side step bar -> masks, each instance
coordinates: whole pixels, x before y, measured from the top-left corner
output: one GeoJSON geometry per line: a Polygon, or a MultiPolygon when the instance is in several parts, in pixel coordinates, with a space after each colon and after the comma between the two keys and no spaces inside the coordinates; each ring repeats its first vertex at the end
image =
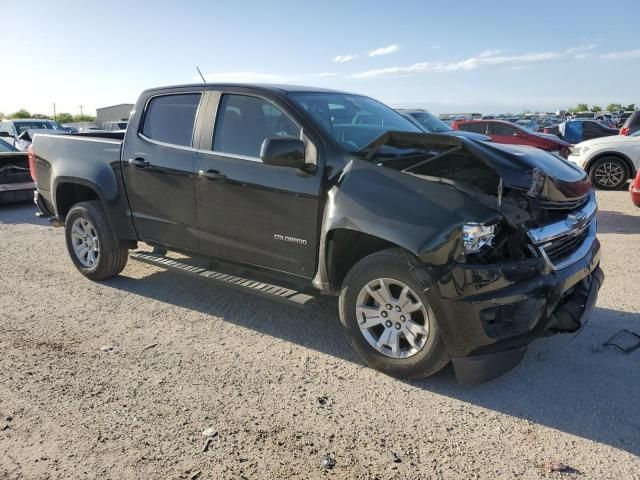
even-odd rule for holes
{"type": "Polygon", "coordinates": [[[267,298],[280,301],[302,307],[315,299],[314,297],[288,288],[214,271],[180,262],[160,255],[144,252],[134,252],[129,255],[132,259],[180,273],[186,274],[197,277],[205,278],[224,286],[233,287],[251,293],[260,295],[267,298]]]}

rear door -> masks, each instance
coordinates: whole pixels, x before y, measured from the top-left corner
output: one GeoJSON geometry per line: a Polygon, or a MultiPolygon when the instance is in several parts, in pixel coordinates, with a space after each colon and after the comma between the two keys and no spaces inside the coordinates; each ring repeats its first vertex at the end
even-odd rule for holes
{"type": "Polygon", "coordinates": [[[527,145],[530,143],[525,139],[516,135],[519,130],[516,126],[506,123],[490,122],[489,125],[488,134],[495,143],[527,145]]]}
{"type": "Polygon", "coordinates": [[[195,179],[195,148],[193,148],[195,125],[198,109],[203,97],[203,91],[186,91],[160,94],[149,97],[143,105],[143,112],[135,112],[131,124],[140,126],[137,131],[129,130],[125,138],[123,154],[123,175],[136,229],[140,239],[195,251],[198,245],[194,183],[195,179]]]}
{"type": "Polygon", "coordinates": [[[317,145],[303,131],[300,118],[294,121],[295,113],[276,99],[240,91],[212,92],[207,115],[210,125],[204,120],[196,168],[202,175],[196,182],[198,217],[201,250],[208,255],[309,277],[315,273],[318,231],[319,197],[321,181],[320,167],[315,173],[305,173],[297,169],[263,164],[260,158],[261,145],[267,137],[290,137],[302,139],[307,145],[307,163],[318,163],[317,145]]]}

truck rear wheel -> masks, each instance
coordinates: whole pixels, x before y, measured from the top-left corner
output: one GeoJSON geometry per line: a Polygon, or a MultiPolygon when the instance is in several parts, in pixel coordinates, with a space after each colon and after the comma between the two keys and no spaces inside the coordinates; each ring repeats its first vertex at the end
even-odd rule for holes
{"type": "Polygon", "coordinates": [[[65,231],[66,243],[69,254],[75,266],[83,275],[92,280],[103,280],[119,274],[124,268],[128,259],[128,248],[118,240],[108,224],[103,210],[98,201],[88,201],[75,204],[69,212],[65,221],[65,231]]]}
{"type": "Polygon", "coordinates": [[[440,335],[436,319],[421,285],[410,272],[411,264],[408,263],[406,254],[401,249],[389,249],[369,255],[357,263],[349,272],[344,280],[339,302],[340,318],[354,349],[367,364],[392,375],[404,378],[423,378],[432,375],[444,367],[450,361],[440,335]]]}

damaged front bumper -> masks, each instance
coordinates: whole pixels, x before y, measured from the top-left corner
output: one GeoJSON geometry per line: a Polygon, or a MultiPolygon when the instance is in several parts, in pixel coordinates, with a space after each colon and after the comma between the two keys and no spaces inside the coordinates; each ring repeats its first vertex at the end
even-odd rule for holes
{"type": "Polygon", "coordinates": [[[519,363],[523,356],[527,345],[534,339],[557,332],[574,332],[584,325],[596,301],[604,276],[600,267],[600,244],[593,230],[593,236],[587,239],[588,247],[581,258],[560,269],[554,269],[542,258],[496,265],[458,265],[426,291],[435,313],[442,336],[452,360],[458,381],[465,384],[479,383],[496,377],[509,370],[519,363]]]}

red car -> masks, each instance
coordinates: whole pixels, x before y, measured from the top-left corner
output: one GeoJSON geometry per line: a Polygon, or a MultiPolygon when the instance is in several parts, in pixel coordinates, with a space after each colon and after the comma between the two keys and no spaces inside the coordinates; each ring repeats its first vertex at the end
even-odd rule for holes
{"type": "Polygon", "coordinates": [[[631,195],[632,201],[636,206],[640,208],[640,171],[639,169],[635,179],[631,184],[629,190],[631,195]]]}
{"type": "Polygon", "coordinates": [[[532,131],[507,121],[493,120],[475,120],[463,121],[454,121],[451,126],[455,129],[465,131],[484,134],[490,136],[493,142],[507,144],[528,145],[552,152],[557,152],[566,159],[569,156],[571,144],[561,139],[555,135],[537,132],[532,131]]]}

